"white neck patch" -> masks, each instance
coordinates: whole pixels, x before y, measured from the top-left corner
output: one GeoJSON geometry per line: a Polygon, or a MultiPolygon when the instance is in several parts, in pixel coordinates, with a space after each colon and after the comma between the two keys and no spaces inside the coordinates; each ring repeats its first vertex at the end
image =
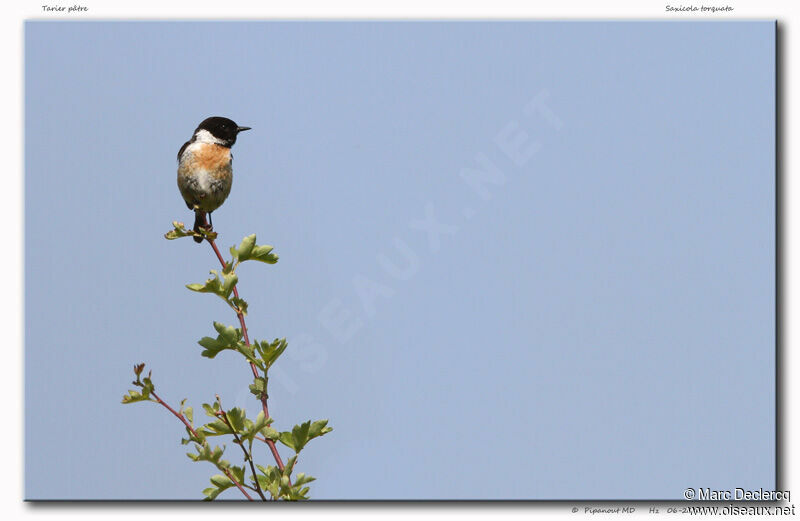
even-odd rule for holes
{"type": "Polygon", "coordinates": [[[202,129],[195,132],[195,142],[199,143],[220,144],[224,144],[223,141],[215,137],[207,130],[202,129]]]}

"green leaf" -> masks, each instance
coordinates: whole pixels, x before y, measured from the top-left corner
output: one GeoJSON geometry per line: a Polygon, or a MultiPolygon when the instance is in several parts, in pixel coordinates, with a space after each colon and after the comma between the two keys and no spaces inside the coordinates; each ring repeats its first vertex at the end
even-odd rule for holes
{"type": "Polygon", "coordinates": [[[226,342],[219,339],[214,339],[210,337],[204,337],[197,343],[206,349],[201,353],[203,357],[213,358],[220,352],[226,349],[233,349],[235,348],[226,342]]]}
{"type": "Polygon", "coordinates": [[[238,259],[241,261],[248,260],[255,245],[256,239],[256,235],[252,234],[244,238],[239,246],[237,250],[238,255],[238,259]]]}
{"type": "Polygon", "coordinates": [[[205,500],[213,500],[223,491],[234,486],[234,483],[226,476],[222,474],[216,474],[209,479],[214,487],[207,488],[203,490],[203,494],[206,496],[205,500]]]}
{"type": "Polygon", "coordinates": [[[262,489],[269,492],[273,498],[278,499],[281,495],[281,481],[282,475],[276,467],[272,466],[267,466],[266,468],[260,465],[256,465],[260,472],[256,478],[262,489]]]}
{"type": "Polygon", "coordinates": [[[202,432],[208,436],[217,436],[230,434],[234,433],[223,420],[219,419],[212,422],[207,423],[198,429],[197,428],[198,432],[202,432]]]}
{"type": "Polygon", "coordinates": [[[238,276],[234,273],[223,274],[222,290],[224,293],[224,298],[227,300],[230,296],[234,288],[238,281],[238,276]]]}
{"type": "Polygon", "coordinates": [[[235,272],[226,269],[229,267],[226,264],[226,268],[222,273],[222,280],[217,270],[209,270],[213,276],[201,284],[199,283],[187,284],[186,287],[193,291],[201,293],[209,293],[214,294],[226,301],[229,305],[234,306],[229,299],[238,281],[238,277],[235,272]]]}
{"type": "Polygon", "coordinates": [[[233,343],[241,339],[242,335],[241,330],[232,326],[228,326],[224,324],[215,321],[213,325],[215,329],[220,335],[221,337],[230,342],[233,343]]]}
{"type": "Polygon", "coordinates": [[[216,413],[220,411],[218,402],[215,401],[213,405],[213,406],[206,403],[202,404],[202,406],[205,411],[207,416],[216,418],[217,417],[216,413]]]}
{"type": "Polygon", "coordinates": [[[193,408],[191,407],[187,407],[184,411],[185,416],[192,425],[193,423],[193,408]]]}
{"type": "Polygon", "coordinates": [[[226,298],[222,283],[216,270],[211,270],[210,272],[214,277],[207,279],[205,283],[201,284],[200,283],[188,284],[185,286],[189,289],[196,292],[205,293],[210,293],[215,294],[224,299],[226,298]]]}
{"type": "Polygon", "coordinates": [[[181,442],[183,445],[187,445],[190,441],[202,445],[205,443],[206,434],[202,430],[198,430],[194,431],[187,426],[185,429],[189,439],[182,439],[181,442]]]}
{"type": "Polygon", "coordinates": [[[250,362],[254,364],[263,371],[265,369],[263,363],[260,359],[256,357],[255,352],[255,348],[251,345],[247,345],[240,341],[236,345],[236,350],[246,358],[250,362]]]}
{"type": "Polygon", "coordinates": [[[235,260],[233,260],[229,262],[226,262],[224,266],[222,271],[223,275],[226,275],[232,273],[235,267],[235,260]]]}
{"type": "Polygon", "coordinates": [[[314,477],[305,475],[304,473],[298,473],[295,479],[294,483],[294,487],[298,488],[305,484],[317,480],[314,477]]]}
{"type": "Polygon", "coordinates": [[[310,427],[310,420],[294,427],[292,430],[293,447],[296,452],[300,452],[305,445],[309,441],[308,435],[310,427]]]}
{"type": "Polygon", "coordinates": [[[231,253],[237,262],[242,262],[248,260],[254,260],[271,264],[275,264],[278,260],[278,256],[272,252],[274,246],[266,245],[256,245],[256,235],[252,234],[244,238],[238,248],[231,248],[231,253]]]}
{"type": "Polygon", "coordinates": [[[286,349],[288,344],[285,338],[280,339],[276,339],[271,343],[264,341],[259,342],[254,340],[254,346],[255,344],[267,369],[271,366],[286,349]]]}
{"type": "Polygon", "coordinates": [[[239,297],[231,297],[229,301],[235,311],[241,311],[243,315],[247,315],[248,303],[243,299],[239,297]]]}
{"type": "Polygon", "coordinates": [[[279,441],[296,452],[299,453],[310,440],[332,431],[333,429],[327,426],[328,420],[319,420],[314,422],[308,421],[300,425],[295,425],[291,432],[280,432],[279,441]]]}
{"type": "Polygon", "coordinates": [[[212,449],[205,440],[202,444],[195,442],[195,448],[197,454],[187,453],[187,456],[194,461],[207,461],[212,463],[221,470],[229,467],[230,466],[229,462],[221,459],[225,449],[216,446],[212,449]]]}
{"type": "Polygon", "coordinates": [[[164,235],[167,240],[173,240],[178,238],[190,236],[194,236],[196,234],[190,230],[186,230],[184,223],[176,221],[172,221],[173,229],[169,231],[164,235]]]}
{"type": "Polygon", "coordinates": [[[197,343],[206,349],[201,353],[203,357],[213,358],[223,350],[228,349],[239,351],[240,347],[241,330],[214,321],[214,327],[219,334],[217,338],[204,337],[197,343]]]}
{"type": "Polygon", "coordinates": [[[243,484],[245,483],[245,471],[244,467],[236,466],[231,466],[229,470],[230,470],[232,474],[238,483],[243,484]]]}
{"type": "Polygon", "coordinates": [[[124,395],[121,403],[128,404],[143,401],[156,401],[143,394],[133,390],[129,390],[127,394],[124,395]]]}
{"type": "Polygon", "coordinates": [[[274,264],[278,262],[279,258],[277,254],[272,253],[273,247],[266,245],[261,246],[257,246],[253,248],[250,258],[254,260],[270,264],[274,264]]]}
{"type": "Polygon", "coordinates": [[[287,461],[284,468],[283,473],[284,477],[290,477],[297,459],[297,455],[295,454],[295,455],[290,457],[287,461]]]}
{"type": "Polygon", "coordinates": [[[278,431],[271,427],[268,426],[263,428],[259,431],[264,437],[273,441],[278,441],[281,435],[278,431]]]}
{"type": "Polygon", "coordinates": [[[319,420],[312,423],[309,429],[309,440],[323,435],[334,430],[330,427],[327,427],[328,419],[319,420]]]}
{"type": "Polygon", "coordinates": [[[292,500],[304,500],[308,499],[308,495],[309,487],[304,487],[305,484],[315,481],[314,477],[305,475],[304,473],[299,473],[295,479],[291,488],[285,492],[285,499],[292,500]]]}
{"type": "Polygon", "coordinates": [[[211,477],[210,480],[212,484],[219,488],[226,488],[230,486],[233,486],[233,482],[226,476],[221,474],[218,474],[211,477]]]}
{"type": "Polygon", "coordinates": [[[267,440],[278,441],[282,434],[271,427],[265,427],[258,432],[261,432],[267,440]]]}
{"type": "Polygon", "coordinates": [[[305,487],[301,489],[300,488],[292,487],[291,491],[288,494],[285,499],[290,501],[305,500],[309,499],[308,497],[309,487],[305,487]]]}
{"type": "Polygon", "coordinates": [[[246,415],[245,411],[240,408],[233,408],[226,412],[228,420],[233,428],[237,433],[243,430],[244,426],[244,422],[246,415]]]}
{"type": "Polygon", "coordinates": [[[254,377],[253,382],[254,383],[250,385],[251,391],[255,394],[259,395],[266,391],[267,385],[267,381],[268,381],[266,377],[254,377]]]}
{"type": "Polygon", "coordinates": [[[252,441],[256,435],[263,429],[269,428],[268,425],[269,421],[265,417],[262,410],[258,414],[255,422],[247,420],[245,422],[245,427],[241,435],[242,439],[249,441],[252,441]]]}
{"type": "Polygon", "coordinates": [[[198,232],[185,228],[185,224],[177,221],[172,221],[173,229],[164,234],[165,239],[172,240],[184,237],[202,237],[211,240],[215,240],[217,236],[215,232],[202,229],[198,232]]]}
{"type": "Polygon", "coordinates": [[[294,444],[291,432],[285,431],[280,433],[279,440],[282,444],[294,450],[294,444]]]}

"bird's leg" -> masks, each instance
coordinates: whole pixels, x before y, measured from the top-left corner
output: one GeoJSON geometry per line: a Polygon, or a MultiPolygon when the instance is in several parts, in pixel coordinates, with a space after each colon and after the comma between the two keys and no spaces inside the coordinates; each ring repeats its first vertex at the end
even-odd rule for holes
{"type": "Polygon", "coordinates": [[[197,206],[193,207],[198,216],[197,221],[202,223],[199,225],[204,229],[208,231],[212,231],[211,218],[210,219],[211,213],[203,211],[197,206]]]}
{"type": "Polygon", "coordinates": [[[211,212],[208,212],[208,229],[209,231],[213,231],[213,224],[211,220],[211,212]]]}

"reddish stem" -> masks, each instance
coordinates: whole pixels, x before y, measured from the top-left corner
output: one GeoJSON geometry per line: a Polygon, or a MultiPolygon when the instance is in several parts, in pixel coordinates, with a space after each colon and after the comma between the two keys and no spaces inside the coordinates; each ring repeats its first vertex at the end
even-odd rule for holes
{"type": "MultiPolygon", "coordinates": [[[[267,500],[261,489],[257,474],[254,465],[253,460],[250,454],[244,446],[236,431],[229,420],[227,414],[223,409],[217,415],[221,418],[230,429],[236,442],[241,448],[244,454],[245,459],[249,464],[255,483],[256,491],[264,502],[267,500]]],[[[217,395],[217,400],[219,403],[219,398],[217,395]]]]}
{"type": "MultiPolygon", "coordinates": [[[[267,439],[267,443],[278,467],[282,472],[285,467],[274,441],[267,439]]],[[[244,315],[239,309],[236,313],[240,323],[243,334],[245,345],[251,346],[245,322],[244,315]]],[[[215,241],[206,237],[218,259],[223,269],[225,269],[226,265],[225,261],[215,243],[215,241]]],[[[263,393],[260,398],[262,409],[266,419],[270,418],[268,409],[266,393],[263,393]]],[[[259,377],[258,369],[254,363],[250,362],[251,369],[255,378],[259,377]]],[[[233,286],[233,295],[238,299],[239,297],[237,286],[233,286]]],[[[208,226],[207,218],[204,214],[204,224],[208,226]]]]}
{"type": "MultiPolygon", "coordinates": [[[[152,390],[149,394],[157,400],[157,402],[163,406],[179,419],[180,419],[195,437],[199,435],[185,417],[184,415],[176,411],[165,402],[152,390]]],[[[253,499],[246,491],[238,481],[236,480],[228,469],[222,469],[230,480],[235,484],[248,500],[253,501],[253,499]]]]}

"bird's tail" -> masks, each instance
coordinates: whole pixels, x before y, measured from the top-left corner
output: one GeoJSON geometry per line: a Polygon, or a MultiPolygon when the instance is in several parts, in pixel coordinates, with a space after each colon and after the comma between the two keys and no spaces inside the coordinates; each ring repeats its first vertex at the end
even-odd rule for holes
{"type": "MultiPolygon", "coordinates": [[[[195,218],[193,230],[199,234],[201,229],[205,229],[207,225],[206,226],[205,212],[199,210],[195,210],[195,218]]],[[[200,243],[204,242],[202,237],[194,236],[193,238],[195,242],[200,243]]]]}

